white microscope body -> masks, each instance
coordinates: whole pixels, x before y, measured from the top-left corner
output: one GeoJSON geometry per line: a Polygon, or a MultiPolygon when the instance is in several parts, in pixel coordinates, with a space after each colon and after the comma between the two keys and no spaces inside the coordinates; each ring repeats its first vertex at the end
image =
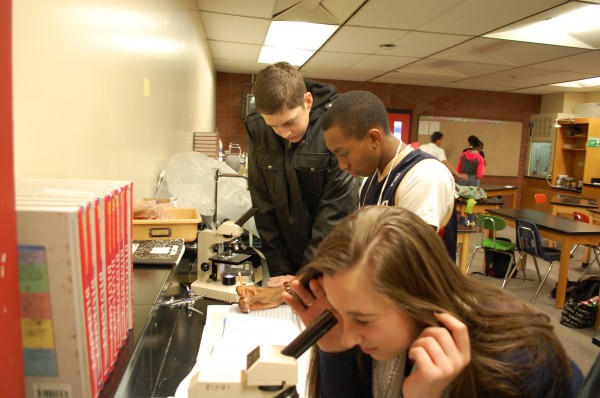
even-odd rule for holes
{"type": "Polygon", "coordinates": [[[222,301],[233,303],[238,301],[236,286],[238,271],[242,276],[245,285],[251,285],[262,280],[262,267],[254,268],[249,255],[238,253],[231,253],[215,250],[221,244],[230,242],[240,237],[244,231],[243,225],[257,210],[252,208],[236,221],[224,221],[216,230],[212,229],[201,230],[198,235],[197,280],[192,283],[191,287],[195,294],[222,301]]]}
{"type": "Polygon", "coordinates": [[[201,398],[205,397],[216,398],[258,398],[284,396],[293,396],[298,379],[298,368],[296,358],[280,353],[284,347],[272,345],[260,345],[247,356],[247,369],[241,370],[211,369],[201,369],[191,378],[188,393],[188,398],[201,398]],[[290,395],[285,395],[289,389],[290,395]]]}
{"type": "Polygon", "coordinates": [[[337,323],[337,319],[329,310],[325,310],[305,329],[291,342],[285,347],[274,345],[260,345],[246,355],[246,369],[219,369],[207,367],[199,370],[192,376],[188,390],[188,398],[239,398],[270,397],[285,398],[298,396],[295,386],[298,384],[298,367],[297,360],[337,323]]]}

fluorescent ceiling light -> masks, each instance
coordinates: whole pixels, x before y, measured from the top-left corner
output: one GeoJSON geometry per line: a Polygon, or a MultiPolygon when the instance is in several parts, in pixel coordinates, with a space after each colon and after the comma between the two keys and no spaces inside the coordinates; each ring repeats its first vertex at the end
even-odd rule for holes
{"type": "Polygon", "coordinates": [[[271,64],[278,62],[285,61],[295,66],[301,66],[316,52],[314,51],[304,50],[263,46],[260,51],[258,63],[271,64]]]}
{"type": "Polygon", "coordinates": [[[267,35],[259,56],[259,63],[271,63],[281,61],[286,61],[293,65],[298,66],[304,64],[329,38],[338,28],[338,25],[329,25],[301,22],[279,21],[271,21],[267,35]]]}
{"type": "Polygon", "coordinates": [[[582,48],[591,49],[596,49],[600,48],[600,25],[597,20],[600,20],[600,4],[586,5],[573,9],[560,15],[552,16],[546,19],[533,22],[524,21],[495,32],[484,35],[484,37],[517,41],[582,48]]]}
{"type": "Polygon", "coordinates": [[[584,88],[595,87],[600,86],[600,77],[594,77],[596,78],[582,79],[584,80],[573,81],[555,84],[551,84],[554,86],[566,87],[579,88],[584,88]]]}

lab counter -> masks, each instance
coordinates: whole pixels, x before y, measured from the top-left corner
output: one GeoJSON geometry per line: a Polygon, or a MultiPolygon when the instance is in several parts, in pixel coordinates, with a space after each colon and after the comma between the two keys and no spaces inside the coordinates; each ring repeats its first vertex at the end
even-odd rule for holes
{"type": "Polygon", "coordinates": [[[185,289],[180,283],[189,281],[193,258],[184,256],[178,265],[171,268],[135,266],[133,271],[134,317],[134,327],[120,352],[116,365],[107,382],[101,391],[101,397],[166,397],[173,396],[181,380],[185,378],[194,366],[206,318],[207,306],[224,303],[210,299],[198,299],[192,307],[204,313],[204,316],[192,310],[190,317],[185,309],[174,307],[167,303],[172,298],[176,300],[185,296],[185,289]]]}

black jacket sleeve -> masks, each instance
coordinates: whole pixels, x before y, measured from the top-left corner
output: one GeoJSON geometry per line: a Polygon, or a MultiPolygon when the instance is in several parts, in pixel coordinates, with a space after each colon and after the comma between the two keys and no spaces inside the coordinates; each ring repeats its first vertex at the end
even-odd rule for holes
{"type": "MultiPolygon", "coordinates": [[[[248,144],[248,183],[251,196],[252,202],[257,208],[257,212],[254,217],[260,235],[261,243],[261,251],[267,260],[270,277],[291,274],[295,274],[293,268],[288,259],[289,258],[285,244],[282,238],[276,211],[275,199],[269,191],[267,176],[264,175],[261,167],[258,167],[258,162],[257,151],[254,147],[252,136],[253,132],[247,128],[249,137],[248,144]]],[[[282,165],[281,173],[285,172],[282,165]]]]}
{"type": "Polygon", "coordinates": [[[311,238],[305,251],[303,261],[305,264],[312,260],[320,243],[324,237],[328,235],[343,218],[357,209],[359,196],[358,189],[359,184],[354,177],[339,168],[337,161],[334,161],[328,171],[323,195],[317,212],[315,215],[312,230],[311,238]]]}

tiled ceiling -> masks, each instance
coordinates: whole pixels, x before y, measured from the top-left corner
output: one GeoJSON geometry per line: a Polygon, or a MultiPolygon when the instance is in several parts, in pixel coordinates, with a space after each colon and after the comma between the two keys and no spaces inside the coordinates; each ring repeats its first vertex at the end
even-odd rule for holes
{"type": "Polygon", "coordinates": [[[260,50],[271,20],[300,20],[341,25],[334,34],[300,69],[304,77],[434,86],[467,89],[535,94],[600,91],[600,88],[584,89],[558,87],[551,84],[600,76],[600,50],[558,46],[485,38],[484,35],[517,22],[546,19],[553,13],[583,4],[599,4],[600,0],[576,1],[542,0],[297,0],[197,0],[198,5],[216,70],[222,72],[254,74],[267,65],[258,63],[260,50]],[[393,49],[381,48],[381,44],[394,44],[393,49]]]}

